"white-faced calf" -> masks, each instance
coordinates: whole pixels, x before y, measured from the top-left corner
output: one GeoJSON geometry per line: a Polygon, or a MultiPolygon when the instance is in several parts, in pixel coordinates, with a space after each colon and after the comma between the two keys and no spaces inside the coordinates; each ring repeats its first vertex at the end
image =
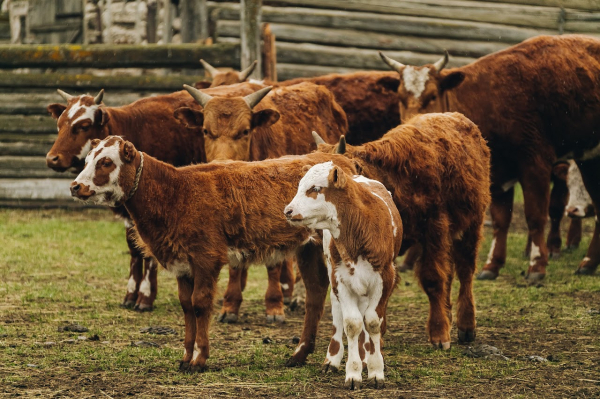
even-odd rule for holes
{"type": "Polygon", "coordinates": [[[381,352],[381,337],[386,330],[385,316],[388,300],[395,285],[396,274],[393,261],[401,246],[403,232],[401,219],[390,193],[380,182],[360,176],[350,176],[330,161],[312,166],[299,183],[297,194],[284,211],[291,225],[300,225],[315,229],[323,229],[323,246],[332,289],[331,299],[333,322],[333,332],[323,370],[335,370],[339,368],[343,355],[342,333],[346,334],[348,342],[348,354],[345,386],[350,389],[357,389],[361,386],[363,363],[367,364],[369,380],[374,380],[377,388],[384,387],[384,364],[381,352]]]}

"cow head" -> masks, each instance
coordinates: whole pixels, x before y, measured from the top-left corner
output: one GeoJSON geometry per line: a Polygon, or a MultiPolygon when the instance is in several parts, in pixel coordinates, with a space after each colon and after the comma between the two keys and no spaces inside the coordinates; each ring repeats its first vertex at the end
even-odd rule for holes
{"type": "Polygon", "coordinates": [[[280,114],[274,109],[264,109],[256,112],[252,109],[268,94],[272,87],[267,87],[245,97],[213,97],[185,84],[186,89],[204,109],[200,110],[185,107],[175,110],[175,118],[185,125],[190,128],[201,128],[204,135],[205,150],[208,163],[214,160],[239,160],[246,161],[250,160],[250,144],[256,129],[260,127],[267,128],[279,120],[280,114]]]}
{"type": "Polygon", "coordinates": [[[234,71],[220,71],[213,67],[205,61],[201,59],[200,61],[204,68],[207,73],[211,76],[212,80],[210,87],[214,87],[239,83],[245,82],[254,70],[257,64],[256,60],[247,68],[240,72],[234,71]]]}
{"type": "Polygon", "coordinates": [[[67,101],[67,105],[59,104],[50,104],[47,109],[57,121],[58,137],[46,157],[47,166],[57,171],[63,172],[71,168],[76,172],[81,171],[86,156],[91,148],[92,139],[107,137],[104,128],[110,118],[103,106],[102,101],[104,90],[100,91],[96,98],[88,95],[76,96],[70,95],[58,89],[59,94],[67,101]]]}
{"type": "Polygon", "coordinates": [[[284,213],[289,223],[293,225],[304,226],[313,229],[329,229],[336,238],[339,231],[339,223],[336,205],[336,198],[342,195],[350,179],[344,171],[330,161],[310,167],[299,183],[297,193],[293,200],[285,207],[284,213]]]}
{"type": "Polygon", "coordinates": [[[566,179],[569,192],[569,200],[565,210],[568,217],[575,218],[584,218],[593,214],[594,209],[592,200],[584,185],[581,173],[574,160],[570,160],[566,179]]]}
{"type": "Polygon", "coordinates": [[[91,149],[85,159],[85,165],[82,171],[71,184],[71,195],[79,200],[113,207],[121,204],[127,200],[141,173],[142,158],[132,143],[118,136],[109,136],[103,140],[95,139],[91,141],[91,149]]]}
{"type": "Polygon", "coordinates": [[[458,86],[463,81],[465,76],[463,72],[459,71],[442,71],[448,61],[448,53],[435,63],[418,67],[414,66],[405,65],[386,56],[380,52],[381,59],[393,70],[397,71],[400,76],[400,84],[398,87],[398,92],[400,103],[399,107],[401,122],[405,121],[418,114],[434,112],[446,112],[444,98],[448,91],[458,86]]]}

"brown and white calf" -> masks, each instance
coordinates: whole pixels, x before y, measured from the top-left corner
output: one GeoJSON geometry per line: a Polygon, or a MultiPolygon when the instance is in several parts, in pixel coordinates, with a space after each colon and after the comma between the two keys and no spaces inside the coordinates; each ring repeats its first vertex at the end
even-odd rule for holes
{"type": "Polygon", "coordinates": [[[451,309],[451,283],[455,273],[459,277],[460,287],[458,299],[457,322],[459,341],[466,342],[475,340],[475,306],[472,287],[485,212],[490,200],[489,185],[490,152],[477,126],[461,113],[436,113],[417,116],[387,133],[380,139],[360,146],[319,144],[319,151],[342,153],[353,160],[362,175],[381,182],[391,193],[402,219],[403,231],[401,254],[416,243],[422,248],[420,266],[415,271],[422,287],[429,299],[430,307],[428,326],[430,342],[436,347],[447,349],[450,345],[451,309]]]}
{"type": "Polygon", "coordinates": [[[292,366],[304,363],[308,354],[314,351],[318,323],[321,317],[329,283],[321,245],[314,242],[312,235],[306,228],[289,226],[282,211],[294,196],[305,166],[332,160],[350,174],[357,173],[351,161],[341,156],[319,153],[255,162],[229,162],[202,164],[176,168],[136,149],[132,143],[116,136],[110,136],[102,141],[95,140],[86,159],[86,166],[71,186],[72,195],[81,200],[113,207],[122,204],[131,217],[148,253],[156,257],[160,264],[175,274],[178,282],[179,296],[185,319],[184,357],[181,366],[181,370],[200,371],[205,369],[209,353],[208,330],[219,271],[226,264],[240,264],[241,268],[258,262],[272,266],[293,252],[306,285],[307,295],[305,322],[299,345],[286,365],[292,366]]]}
{"type": "MultiPolygon", "coordinates": [[[[382,55],[385,62],[397,72],[400,83],[398,87],[400,119],[405,122],[417,113],[458,111],[475,122],[488,142],[492,153],[492,202],[490,210],[494,228],[494,246],[478,279],[495,279],[506,261],[506,241],[512,213],[515,182],[520,182],[523,189],[525,211],[532,248],[526,277],[530,282],[545,278],[548,254],[544,237],[544,230],[549,211],[551,170],[555,160],[562,158],[574,158],[578,163],[586,186],[595,204],[600,204],[600,187],[597,183],[600,175],[600,108],[600,40],[585,35],[562,35],[558,36],[538,36],[506,49],[486,56],[468,65],[459,68],[445,69],[447,55],[437,63],[420,66],[405,65],[382,55]]],[[[593,241],[588,250],[587,257],[600,259],[600,245],[593,241]]]]}
{"type": "MultiPolygon", "coordinates": [[[[187,165],[192,163],[205,162],[203,137],[200,130],[185,128],[172,116],[175,110],[184,106],[191,107],[196,106],[193,98],[185,91],[141,99],[130,104],[120,107],[109,107],[102,104],[104,90],[94,97],[88,95],[74,96],[59,90],[59,94],[66,100],[67,104],[50,104],[47,109],[57,121],[58,137],[46,157],[47,166],[59,172],[70,171],[78,173],[83,169],[84,161],[91,147],[92,140],[105,138],[109,135],[124,135],[141,150],[175,166],[187,165]]],[[[152,309],[157,292],[157,272],[156,261],[144,257],[135,243],[136,234],[133,222],[123,207],[118,207],[113,210],[124,218],[127,242],[131,256],[129,277],[126,295],[122,305],[143,311],[152,309]]],[[[265,86],[245,83],[238,85],[206,90],[213,95],[248,95],[265,86]]]]}
{"type": "MultiPolygon", "coordinates": [[[[184,125],[203,130],[207,162],[229,160],[256,161],[288,155],[296,155],[305,154],[315,149],[312,137],[312,130],[323,130],[325,139],[328,143],[335,143],[349,129],[345,113],[325,87],[307,83],[272,89],[267,87],[246,98],[215,96],[188,86],[186,88],[202,108],[182,108],[177,110],[175,115],[184,125]]],[[[224,322],[236,322],[243,298],[242,292],[247,276],[247,269],[230,266],[230,277],[219,319],[224,322]]],[[[273,270],[269,269],[270,292],[276,291],[272,284],[279,285],[280,273],[285,276],[293,275],[291,259],[287,259],[273,270]]],[[[267,301],[268,321],[284,321],[284,311],[282,301],[267,301]]],[[[293,289],[294,279],[289,277],[282,284],[288,285],[283,297],[288,297],[293,289]]]]}
{"type": "Polygon", "coordinates": [[[384,387],[384,364],[381,352],[382,343],[381,339],[386,329],[386,314],[387,304],[396,282],[394,259],[401,247],[402,237],[402,222],[391,195],[381,183],[362,176],[350,176],[330,161],[312,166],[300,181],[296,195],[284,211],[290,224],[323,230],[323,246],[332,289],[331,298],[333,322],[333,332],[324,366],[325,370],[338,370],[343,356],[343,345],[342,336],[345,331],[348,343],[345,386],[350,389],[359,389],[362,381],[363,362],[368,366],[368,380],[374,380],[376,388],[384,387]]]}

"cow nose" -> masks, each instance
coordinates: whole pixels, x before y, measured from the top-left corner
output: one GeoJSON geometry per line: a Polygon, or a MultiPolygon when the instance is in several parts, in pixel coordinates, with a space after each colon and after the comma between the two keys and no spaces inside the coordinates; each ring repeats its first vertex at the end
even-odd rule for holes
{"type": "Polygon", "coordinates": [[[293,209],[289,207],[286,207],[284,211],[285,215],[288,219],[292,217],[293,211],[293,209]]]}
{"type": "Polygon", "coordinates": [[[48,166],[56,166],[60,159],[60,156],[58,155],[48,153],[46,157],[46,161],[48,166]]]}
{"type": "Polygon", "coordinates": [[[76,184],[70,187],[72,196],[77,196],[78,191],[81,189],[81,185],[80,184],[76,184]]]}

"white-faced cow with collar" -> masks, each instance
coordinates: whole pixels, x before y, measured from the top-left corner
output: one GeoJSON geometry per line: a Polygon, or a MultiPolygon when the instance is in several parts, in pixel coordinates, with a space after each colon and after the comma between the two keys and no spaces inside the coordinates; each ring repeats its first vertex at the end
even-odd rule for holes
{"type": "MultiPolygon", "coordinates": [[[[199,129],[189,129],[177,122],[173,115],[174,111],[183,106],[192,107],[196,106],[193,98],[185,91],[145,98],[121,107],[108,107],[102,103],[104,90],[94,97],[88,95],[74,96],[59,90],[60,94],[68,104],[50,104],[47,109],[57,121],[58,137],[46,157],[48,167],[60,172],[70,170],[76,173],[81,171],[94,139],[103,139],[109,135],[125,136],[141,150],[171,164],[178,166],[205,161],[203,137],[199,129]]],[[[125,219],[126,237],[131,256],[129,278],[123,306],[142,311],[152,310],[157,293],[157,262],[143,256],[135,242],[137,234],[133,223],[124,208],[120,207],[113,210],[125,219]]],[[[239,85],[208,89],[208,93],[227,95],[248,95],[263,87],[262,85],[245,83],[239,85]]]]}
{"type": "Polygon", "coordinates": [[[391,195],[381,183],[361,176],[350,176],[330,161],[312,166],[299,183],[297,194],[284,211],[290,224],[306,226],[311,229],[323,229],[323,246],[332,289],[331,298],[333,322],[333,332],[323,370],[339,370],[343,354],[342,336],[344,331],[348,341],[348,353],[345,386],[350,389],[359,389],[362,381],[363,362],[368,366],[368,380],[373,380],[376,388],[384,387],[384,363],[381,351],[382,343],[381,339],[386,330],[386,310],[388,301],[396,282],[394,259],[401,247],[402,237],[402,222],[391,195]]]}
{"type": "MultiPolygon", "coordinates": [[[[558,36],[537,36],[507,49],[491,54],[460,68],[444,69],[448,58],[448,54],[437,63],[420,66],[408,66],[382,55],[383,60],[398,73],[399,84],[398,89],[400,118],[402,122],[417,114],[435,112],[460,112],[476,123],[490,147],[492,154],[492,198],[491,213],[494,229],[494,244],[479,279],[495,279],[506,260],[506,241],[513,209],[514,186],[518,181],[523,188],[526,217],[530,236],[532,240],[529,265],[526,276],[530,282],[545,278],[548,254],[544,236],[544,230],[549,211],[550,182],[552,166],[557,159],[572,157],[578,161],[585,184],[595,204],[600,204],[600,135],[600,40],[584,35],[562,35],[558,36]]],[[[590,245],[587,257],[600,259],[600,245],[590,245]]]]}
{"type": "Polygon", "coordinates": [[[181,370],[200,371],[205,370],[209,352],[208,329],[220,270],[226,264],[234,264],[244,268],[256,263],[271,266],[294,253],[306,285],[307,293],[305,322],[299,345],[286,365],[293,366],[304,363],[308,354],[314,351],[318,323],[322,313],[329,283],[323,257],[322,246],[314,241],[316,237],[304,227],[289,226],[282,211],[295,195],[305,165],[312,165],[332,160],[347,173],[356,174],[356,169],[350,160],[343,156],[319,153],[254,162],[226,162],[194,165],[176,168],[136,149],[132,143],[115,136],[110,136],[101,142],[94,141],[84,169],[71,185],[72,195],[80,200],[111,206],[123,204],[133,221],[147,252],[152,254],[161,264],[177,276],[180,300],[185,319],[184,357],[181,366],[181,370]]]}

